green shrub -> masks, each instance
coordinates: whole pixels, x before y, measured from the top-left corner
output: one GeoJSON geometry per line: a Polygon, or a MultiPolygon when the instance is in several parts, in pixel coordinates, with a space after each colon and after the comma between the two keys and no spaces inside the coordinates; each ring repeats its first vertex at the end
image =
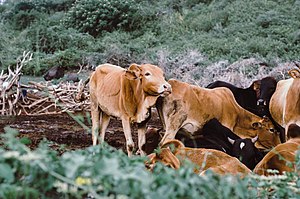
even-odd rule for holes
{"type": "MultiPolygon", "coordinates": [[[[24,144],[26,140],[21,140],[15,137],[17,134],[16,130],[6,128],[6,133],[1,135],[4,147],[0,146],[0,197],[5,199],[8,198],[84,198],[89,197],[102,198],[106,197],[115,198],[162,198],[206,198],[239,198],[243,199],[262,198],[297,198],[300,192],[299,187],[300,180],[297,171],[279,176],[267,177],[251,174],[242,179],[237,176],[233,176],[229,175],[221,176],[209,172],[204,176],[199,176],[194,174],[192,164],[187,163],[178,170],[171,169],[160,164],[157,164],[153,172],[148,172],[144,166],[145,158],[137,157],[128,158],[126,154],[121,151],[116,150],[104,143],[100,146],[90,147],[84,150],[79,150],[66,152],[60,156],[54,151],[48,148],[49,143],[45,142],[41,143],[39,147],[32,151],[24,144]]],[[[299,167],[299,157],[300,153],[298,153],[296,158],[299,167]]]]}
{"type": "Polygon", "coordinates": [[[106,31],[110,32],[117,29],[122,28],[129,28],[131,21],[131,17],[136,10],[134,0],[115,0],[111,1],[105,0],[77,0],[67,14],[64,22],[68,27],[72,27],[82,32],[85,32],[95,36],[99,35],[102,32],[106,31]]]}
{"type": "Polygon", "coordinates": [[[81,50],[75,49],[70,48],[64,51],[57,51],[53,54],[37,53],[35,53],[31,62],[25,67],[23,69],[24,74],[29,74],[37,76],[43,75],[47,70],[54,66],[61,66],[66,70],[76,70],[79,68],[79,64],[81,64],[84,62],[84,58],[86,55],[84,51],[79,51],[81,50]]]}

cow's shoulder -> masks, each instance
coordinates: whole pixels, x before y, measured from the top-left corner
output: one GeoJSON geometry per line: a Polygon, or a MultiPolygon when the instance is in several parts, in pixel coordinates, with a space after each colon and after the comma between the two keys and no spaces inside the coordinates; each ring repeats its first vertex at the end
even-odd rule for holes
{"type": "Polygon", "coordinates": [[[98,66],[93,74],[92,73],[91,79],[91,83],[95,86],[97,87],[97,92],[101,93],[103,95],[110,96],[114,96],[119,94],[121,87],[121,81],[123,77],[124,79],[124,73],[125,69],[121,68],[121,67],[110,64],[104,64],[98,66]]]}

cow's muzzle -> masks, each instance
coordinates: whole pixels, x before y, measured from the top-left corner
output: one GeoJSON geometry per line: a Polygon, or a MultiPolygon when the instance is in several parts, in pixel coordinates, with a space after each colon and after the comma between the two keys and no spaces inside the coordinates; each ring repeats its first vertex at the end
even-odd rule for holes
{"type": "Polygon", "coordinates": [[[172,93],[172,89],[171,85],[167,83],[168,84],[164,84],[163,87],[163,92],[161,92],[160,96],[164,97],[172,93]]]}
{"type": "Polygon", "coordinates": [[[266,100],[260,99],[258,99],[257,102],[257,106],[266,106],[267,104],[266,100]]]}

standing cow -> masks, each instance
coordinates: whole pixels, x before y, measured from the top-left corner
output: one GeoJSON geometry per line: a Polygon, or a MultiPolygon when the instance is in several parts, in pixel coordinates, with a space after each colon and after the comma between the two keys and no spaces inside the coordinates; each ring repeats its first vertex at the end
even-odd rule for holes
{"type": "Polygon", "coordinates": [[[95,71],[91,75],[89,84],[90,88],[91,111],[92,123],[92,133],[93,145],[96,145],[99,131],[101,137],[100,142],[104,140],[105,133],[111,116],[121,118],[126,141],[128,156],[131,156],[134,148],[134,143],[132,139],[130,123],[138,123],[138,144],[140,153],[144,154],[141,147],[145,142],[146,123],[150,115],[149,109],[155,104],[158,97],[168,95],[171,91],[171,87],[169,83],[165,81],[163,71],[158,67],[154,65],[148,64],[139,65],[135,64],[130,65],[127,70],[115,65],[108,64],[104,64],[97,67],[95,71]]]}
{"type": "Polygon", "coordinates": [[[157,101],[157,108],[165,130],[166,132],[161,141],[161,145],[167,141],[174,139],[178,130],[182,129],[192,134],[202,128],[205,123],[211,119],[216,118],[223,125],[228,128],[236,134],[243,138],[252,137],[252,138],[258,135],[259,138],[256,145],[263,149],[268,149],[273,147],[280,143],[279,135],[275,132],[273,124],[269,120],[261,118],[244,109],[237,104],[231,91],[227,88],[221,87],[223,88],[208,89],[199,87],[175,80],[168,80],[172,88],[172,94],[169,95],[157,101]]]}
{"type": "MultiPolygon", "coordinates": [[[[290,124],[293,123],[300,125],[300,70],[298,69],[293,69],[289,71],[289,74],[292,78],[285,80],[283,80],[279,81],[275,92],[272,97],[270,101],[270,112],[275,121],[285,128],[290,124]]],[[[287,133],[284,134],[287,135],[287,133]]]]}
{"type": "Polygon", "coordinates": [[[282,144],[280,144],[274,148],[269,152],[266,155],[257,165],[254,170],[255,173],[261,175],[271,175],[273,174],[267,171],[271,170],[277,170],[279,174],[283,174],[285,172],[298,172],[298,176],[300,173],[299,169],[298,171],[297,169],[296,156],[297,151],[299,151],[300,147],[300,127],[296,124],[292,123],[287,127],[288,141],[282,144]]]}

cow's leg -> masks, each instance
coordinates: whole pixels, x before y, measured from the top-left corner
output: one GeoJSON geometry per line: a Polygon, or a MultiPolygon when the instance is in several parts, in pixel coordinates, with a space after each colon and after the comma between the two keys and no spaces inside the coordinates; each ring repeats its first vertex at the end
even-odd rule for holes
{"type": "Polygon", "coordinates": [[[177,100],[169,99],[171,100],[166,100],[158,103],[156,104],[159,115],[162,122],[165,128],[165,133],[162,139],[159,144],[160,146],[164,144],[166,142],[175,138],[175,136],[178,131],[182,126],[182,125],[187,118],[187,114],[184,110],[183,105],[181,100],[177,100]]]}
{"type": "Polygon", "coordinates": [[[97,143],[99,131],[100,119],[99,121],[100,117],[99,118],[100,114],[100,111],[98,106],[93,106],[92,102],[91,105],[91,109],[92,125],[92,137],[93,145],[95,146],[97,143]]]}
{"type": "Polygon", "coordinates": [[[161,140],[159,145],[161,146],[168,141],[169,141],[175,138],[176,134],[178,130],[173,130],[175,129],[169,130],[167,129],[169,128],[167,128],[165,133],[162,139],[161,140]]]}
{"type": "Polygon", "coordinates": [[[143,156],[147,154],[142,150],[142,146],[146,143],[146,122],[145,122],[138,124],[138,142],[139,152],[141,156],[143,156]]]}
{"type": "Polygon", "coordinates": [[[167,117],[166,124],[166,131],[159,145],[161,146],[162,145],[166,142],[171,140],[175,138],[176,134],[180,128],[181,128],[183,123],[186,119],[186,115],[184,115],[176,114],[172,116],[168,118],[167,117]]]}
{"type": "Polygon", "coordinates": [[[122,119],[122,124],[123,128],[126,141],[126,145],[129,158],[130,156],[131,158],[132,154],[134,147],[134,143],[132,137],[130,124],[129,119],[122,119]]]}
{"type": "Polygon", "coordinates": [[[102,110],[101,118],[100,133],[100,143],[102,143],[104,141],[106,130],[109,124],[110,120],[110,116],[105,113],[102,110]]]}

